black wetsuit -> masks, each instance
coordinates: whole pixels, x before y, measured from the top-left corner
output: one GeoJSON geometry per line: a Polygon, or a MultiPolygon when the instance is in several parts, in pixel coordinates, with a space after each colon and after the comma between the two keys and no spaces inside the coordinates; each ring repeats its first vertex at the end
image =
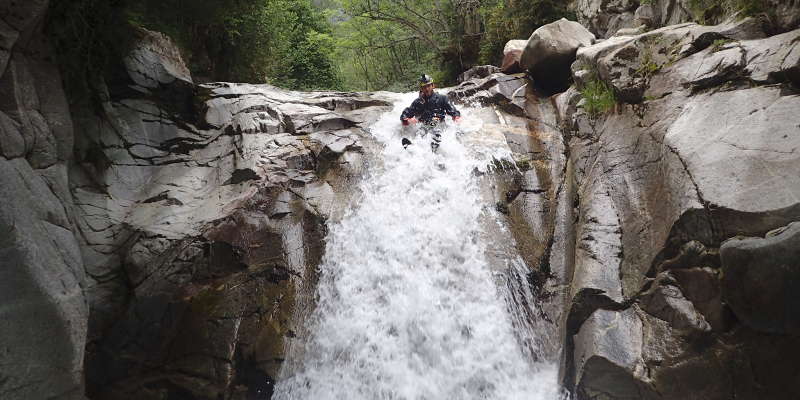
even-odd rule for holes
{"type": "Polygon", "coordinates": [[[453,117],[459,117],[460,113],[450,102],[447,96],[439,94],[434,92],[430,97],[426,98],[419,96],[409,107],[404,110],[401,116],[401,121],[413,117],[417,118],[420,122],[429,123],[435,118],[443,121],[446,115],[453,117]]]}

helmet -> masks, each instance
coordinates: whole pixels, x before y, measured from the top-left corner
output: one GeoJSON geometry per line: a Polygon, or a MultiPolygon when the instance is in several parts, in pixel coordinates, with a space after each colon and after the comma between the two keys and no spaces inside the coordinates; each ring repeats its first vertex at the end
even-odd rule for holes
{"type": "Polygon", "coordinates": [[[434,81],[430,76],[426,74],[422,74],[420,78],[419,79],[419,86],[422,87],[434,83],[434,81]]]}

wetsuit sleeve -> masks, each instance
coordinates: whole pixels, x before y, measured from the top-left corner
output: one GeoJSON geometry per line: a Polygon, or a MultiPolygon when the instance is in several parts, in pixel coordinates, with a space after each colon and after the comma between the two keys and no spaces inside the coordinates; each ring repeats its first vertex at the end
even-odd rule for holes
{"type": "Polygon", "coordinates": [[[452,117],[460,117],[460,113],[452,104],[447,96],[443,96],[444,100],[444,106],[443,108],[446,114],[451,116],[452,117]]]}
{"type": "Polygon", "coordinates": [[[417,115],[421,114],[420,105],[418,100],[415,100],[412,104],[403,111],[400,118],[401,120],[402,121],[409,118],[414,117],[417,115]]]}

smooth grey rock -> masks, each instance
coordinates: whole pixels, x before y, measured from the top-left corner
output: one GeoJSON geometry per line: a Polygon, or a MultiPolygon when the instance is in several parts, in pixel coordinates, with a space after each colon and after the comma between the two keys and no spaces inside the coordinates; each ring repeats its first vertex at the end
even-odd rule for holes
{"type": "Polygon", "coordinates": [[[575,270],[571,286],[571,293],[574,297],[580,291],[588,289],[598,290],[600,294],[618,303],[623,302],[623,290],[620,278],[620,255],[622,251],[620,217],[612,198],[608,194],[608,190],[603,181],[598,180],[595,185],[589,187],[581,205],[581,219],[576,235],[575,270]]]}
{"type": "Polygon", "coordinates": [[[0,195],[5,203],[0,212],[0,226],[4,234],[0,236],[0,272],[2,284],[0,296],[3,305],[0,309],[0,341],[3,345],[4,364],[14,368],[2,368],[3,379],[0,385],[0,397],[11,399],[46,398],[54,397],[70,399],[82,398],[82,367],[88,311],[83,291],[85,280],[80,252],[62,204],[24,159],[18,158],[10,161],[0,159],[0,195]]]}
{"type": "Polygon", "coordinates": [[[522,53],[527,45],[527,40],[511,40],[506,43],[503,52],[503,58],[501,62],[500,71],[507,74],[524,72],[520,64],[522,53]]]}
{"type": "Polygon", "coordinates": [[[448,97],[452,100],[460,102],[470,102],[488,105],[498,104],[502,109],[506,113],[520,116],[524,115],[525,89],[529,82],[523,77],[498,73],[481,79],[475,79],[464,82],[448,91],[448,97]]]}
{"type": "Polygon", "coordinates": [[[189,71],[184,62],[177,47],[168,36],[141,28],[136,31],[138,37],[132,50],[123,60],[128,73],[131,78],[137,85],[149,89],[156,89],[163,85],[170,85],[177,81],[191,84],[192,80],[189,71]]]}
{"type": "Polygon", "coordinates": [[[695,308],[692,302],[685,298],[679,287],[666,282],[661,281],[654,284],[653,288],[642,296],[641,300],[642,308],[649,313],[670,323],[671,326],[680,330],[693,330],[703,332],[711,330],[711,326],[699,312],[695,308]]]}
{"type": "Polygon", "coordinates": [[[773,36],[764,40],[754,41],[745,41],[740,43],[747,54],[746,70],[752,80],[763,83],[790,82],[796,85],[800,85],[800,47],[797,43],[800,38],[800,29],[778,35],[773,36]]]}
{"type": "Polygon", "coordinates": [[[792,133],[800,123],[800,116],[796,111],[800,105],[800,96],[782,96],[780,88],[770,87],[755,88],[695,96],[683,106],[679,116],[670,126],[664,138],[665,142],[680,155],[704,199],[722,207],[749,212],[760,212],[785,208],[800,202],[800,179],[790,171],[800,164],[800,137],[792,133]],[[769,130],[764,130],[764,121],[777,121],[769,130]],[[762,193],[771,193],[766,198],[762,193]]]}
{"type": "Polygon", "coordinates": [[[593,43],[595,36],[580,24],[576,22],[563,19],[540,27],[530,37],[521,57],[520,64],[522,68],[529,71],[537,84],[558,90],[562,88],[566,89],[569,76],[569,67],[575,59],[576,52],[580,47],[589,46],[593,43]]]}
{"type": "Polygon", "coordinates": [[[635,399],[651,398],[642,388],[644,384],[634,377],[639,374],[642,367],[642,323],[632,308],[621,312],[602,310],[597,310],[587,319],[574,339],[575,349],[576,388],[581,398],[588,398],[635,399]]]}
{"type": "Polygon", "coordinates": [[[20,157],[25,154],[25,142],[20,132],[20,127],[18,123],[10,118],[4,113],[0,111],[0,152],[5,158],[10,159],[20,157]]]}
{"type": "Polygon", "coordinates": [[[675,278],[679,285],[683,294],[703,316],[715,332],[723,332],[730,328],[731,323],[730,312],[723,304],[719,275],[717,271],[709,267],[702,268],[677,269],[670,272],[675,278]]]}
{"type": "Polygon", "coordinates": [[[761,332],[796,335],[800,333],[800,301],[795,294],[800,281],[800,223],[795,222],[789,225],[787,229],[776,235],[764,238],[735,238],[725,242],[720,249],[723,268],[722,289],[723,297],[738,318],[750,327],[761,332]]]}

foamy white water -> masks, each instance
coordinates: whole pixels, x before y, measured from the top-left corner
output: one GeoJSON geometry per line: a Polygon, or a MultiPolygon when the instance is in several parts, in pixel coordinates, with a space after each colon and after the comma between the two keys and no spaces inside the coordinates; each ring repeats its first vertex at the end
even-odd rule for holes
{"type": "MultiPolygon", "coordinates": [[[[401,95],[393,110],[385,114],[370,130],[385,146],[381,155],[383,163],[374,167],[361,185],[363,195],[341,222],[330,227],[318,290],[318,305],[307,323],[310,335],[299,360],[286,360],[294,366],[276,385],[274,399],[396,399],[401,400],[498,399],[558,399],[555,366],[536,364],[526,356],[512,328],[512,317],[501,291],[508,288],[497,284],[486,258],[487,244],[481,236],[480,215],[494,212],[481,203],[475,169],[486,170],[493,157],[509,157],[507,148],[487,146],[470,149],[455,139],[453,130],[445,132],[439,154],[433,154],[427,142],[401,148],[399,114],[414,98],[415,94],[401,95]]],[[[465,112],[464,130],[480,131],[481,122],[465,112]]]]}

